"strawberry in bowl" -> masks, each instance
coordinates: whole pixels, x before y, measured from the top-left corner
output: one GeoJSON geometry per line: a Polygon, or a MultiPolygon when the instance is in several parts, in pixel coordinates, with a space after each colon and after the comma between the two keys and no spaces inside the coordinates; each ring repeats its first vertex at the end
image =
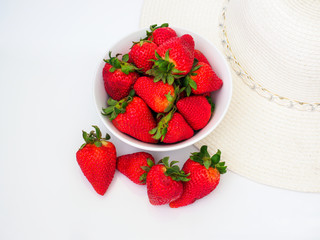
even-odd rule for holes
{"type": "Polygon", "coordinates": [[[104,124],[114,135],[124,142],[138,148],[153,151],[166,151],[180,149],[193,144],[206,136],[217,127],[225,115],[231,100],[232,92],[232,83],[231,74],[226,61],[223,56],[214,45],[203,37],[193,32],[166,24],[158,25],[153,25],[148,29],[139,30],[118,41],[114,46],[109,49],[112,53],[105,57],[105,61],[100,63],[94,83],[94,97],[97,110],[104,124]]]}

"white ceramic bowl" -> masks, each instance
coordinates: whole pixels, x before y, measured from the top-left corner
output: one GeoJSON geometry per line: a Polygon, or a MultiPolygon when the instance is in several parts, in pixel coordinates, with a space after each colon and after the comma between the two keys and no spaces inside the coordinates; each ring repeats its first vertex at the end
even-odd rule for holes
{"type": "MultiPolygon", "coordinates": [[[[221,122],[227,111],[232,97],[232,79],[228,64],[224,57],[216,47],[209,41],[203,37],[195,33],[188,30],[176,27],[171,27],[176,31],[178,36],[182,36],[184,34],[189,34],[194,38],[195,44],[195,49],[197,49],[204,53],[216,73],[223,81],[223,85],[221,89],[212,93],[212,98],[215,105],[214,113],[207,125],[199,131],[191,138],[178,143],[170,144],[153,144],[140,141],[128,135],[123,133],[116,129],[110,120],[101,114],[102,108],[106,108],[108,96],[105,90],[103,81],[102,72],[105,63],[102,58],[98,68],[93,88],[94,92],[94,99],[97,111],[102,121],[111,133],[124,142],[135,147],[146,150],[155,151],[168,151],[180,149],[192,145],[205,137],[215,129],[219,124],[221,122]]],[[[104,59],[108,59],[108,52],[112,50],[112,57],[117,53],[121,53],[123,54],[128,53],[133,41],[137,41],[141,38],[145,38],[147,28],[132,33],[120,40],[106,52],[104,59]]]]}

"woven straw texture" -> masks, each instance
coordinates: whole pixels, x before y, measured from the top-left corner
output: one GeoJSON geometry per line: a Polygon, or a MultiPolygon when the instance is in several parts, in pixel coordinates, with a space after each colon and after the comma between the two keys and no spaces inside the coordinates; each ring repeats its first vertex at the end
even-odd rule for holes
{"type": "MultiPolygon", "coordinates": [[[[227,6],[224,23],[232,52],[243,69],[259,84],[269,91],[290,99],[309,103],[320,103],[320,1],[281,1],[277,0],[267,1],[260,0],[256,1],[239,0],[227,2],[222,0],[211,1],[207,0],[200,1],[194,0],[145,0],[142,11],[141,22],[141,27],[146,27],[154,23],[168,22],[172,25],[187,28],[202,35],[214,43],[221,51],[225,52],[222,42],[221,18],[223,7],[227,6]]],[[[320,111],[301,111],[291,108],[284,107],[266,99],[245,84],[241,76],[232,70],[233,78],[233,98],[228,112],[221,124],[206,138],[196,144],[197,148],[206,143],[213,154],[218,147],[222,152],[222,157],[227,163],[229,169],[252,180],[269,185],[292,190],[308,192],[320,192],[320,111]]],[[[235,59],[229,56],[231,69],[235,59]]]]}

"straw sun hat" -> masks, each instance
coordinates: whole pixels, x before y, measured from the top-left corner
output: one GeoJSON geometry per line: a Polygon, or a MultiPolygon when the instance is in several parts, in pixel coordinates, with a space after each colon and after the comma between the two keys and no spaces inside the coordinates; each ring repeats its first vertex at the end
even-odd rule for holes
{"type": "Polygon", "coordinates": [[[265,1],[233,0],[229,1],[221,0],[145,0],[143,7],[141,19],[141,27],[145,27],[155,23],[167,22],[174,26],[187,28],[206,37],[216,45],[226,56],[232,69],[233,79],[233,98],[228,113],[218,128],[205,139],[197,143],[197,147],[206,144],[213,153],[218,147],[222,152],[224,160],[228,163],[229,169],[252,180],[269,185],[300,191],[313,192],[320,192],[320,1],[278,0],[265,1]]]}

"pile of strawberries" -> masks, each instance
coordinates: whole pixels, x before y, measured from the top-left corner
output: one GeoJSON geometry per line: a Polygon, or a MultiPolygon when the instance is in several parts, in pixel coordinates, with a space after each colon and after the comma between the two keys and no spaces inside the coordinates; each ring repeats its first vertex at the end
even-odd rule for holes
{"type": "MultiPolygon", "coordinates": [[[[123,55],[121,59],[117,53],[113,58],[110,53],[103,70],[104,87],[109,96],[107,108],[102,109],[102,114],[108,117],[118,130],[144,142],[153,143],[173,143],[185,140],[193,136],[195,132],[205,127],[211,118],[214,107],[210,97],[210,93],[222,88],[222,80],[216,75],[204,54],[194,48],[195,44],[193,38],[188,34],[177,36],[176,32],[165,23],[160,26],[152,25],[147,33],[146,38],[134,43],[129,53],[123,55]]],[[[116,147],[109,141],[109,135],[103,138],[100,130],[97,126],[93,126],[95,130],[89,133],[82,131],[85,142],[76,153],[77,161],[82,171],[97,193],[101,195],[105,194],[114,176],[116,169],[127,177],[133,182],[140,185],[147,185],[147,192],[150,203],[154,205],[161,205],[168,204],[173,208],[189,205],[213,191],[220,181],[220,175],[226,172],[225,162],[220,162],[221,151],[210,157],[206,146],[202,146],[199,152],[192,153],[181,169],[176,165],[177,161],[169,162],[169,157],[164,158],[157,162],[151,154],[144,152],[138,152],[117,157],[116,147]]]]}
{"type": "Polygon", "coordinates": [[[121,61],[118,54],[113,58],[110,53],[103,70],[103,77],[105,89],[109,96],[108,107],[102,110],[102,114],[108,117],[118,130],[144,142],[153,143],[175,143],[190,138],[199,130],[205,127],[209,121],[213,112],[214,105],[211,100],[210,93],[221,88],[223,83],[213,70],[204,54],[195,48],[195,44],[191,35],[186,34],[179,37],[173,29],[166,24],[160,26],[152,25],[147,33],[146,38],[134,43],[129,53],[122,56],[121,61]]]}
{"type": "Polygon", "coordinates": [[[202,146],[199,152],[192,153],[190,157],[185,163],[181,171],[176,161],[169,162],[169,157],[165,157],[156,164],[152,155],[145,152],[138,152],[117,157],[116,148],[109,140],[109,136],[102,138],[100,129],[96,126],[92,126],[96,129],[88,134],[83,131],[83,136],[85,143],[81,146],[76,155],[77,161],[82,171],[97,193],[101,195],[105,194],[114,176],[116,169],[129,178],[132,182],[142,185],[146,184],[149,200],[152,205],[161,205],[168,204],[172,208],[176,208],[188,205],[207,195],[215,189],[220,180],[220,175],[226,172],[226,167],[224,162],[220,162],[221,153],[219,149],[215,155],[210,156],[207,150],[207,146],[202,146]]]}

